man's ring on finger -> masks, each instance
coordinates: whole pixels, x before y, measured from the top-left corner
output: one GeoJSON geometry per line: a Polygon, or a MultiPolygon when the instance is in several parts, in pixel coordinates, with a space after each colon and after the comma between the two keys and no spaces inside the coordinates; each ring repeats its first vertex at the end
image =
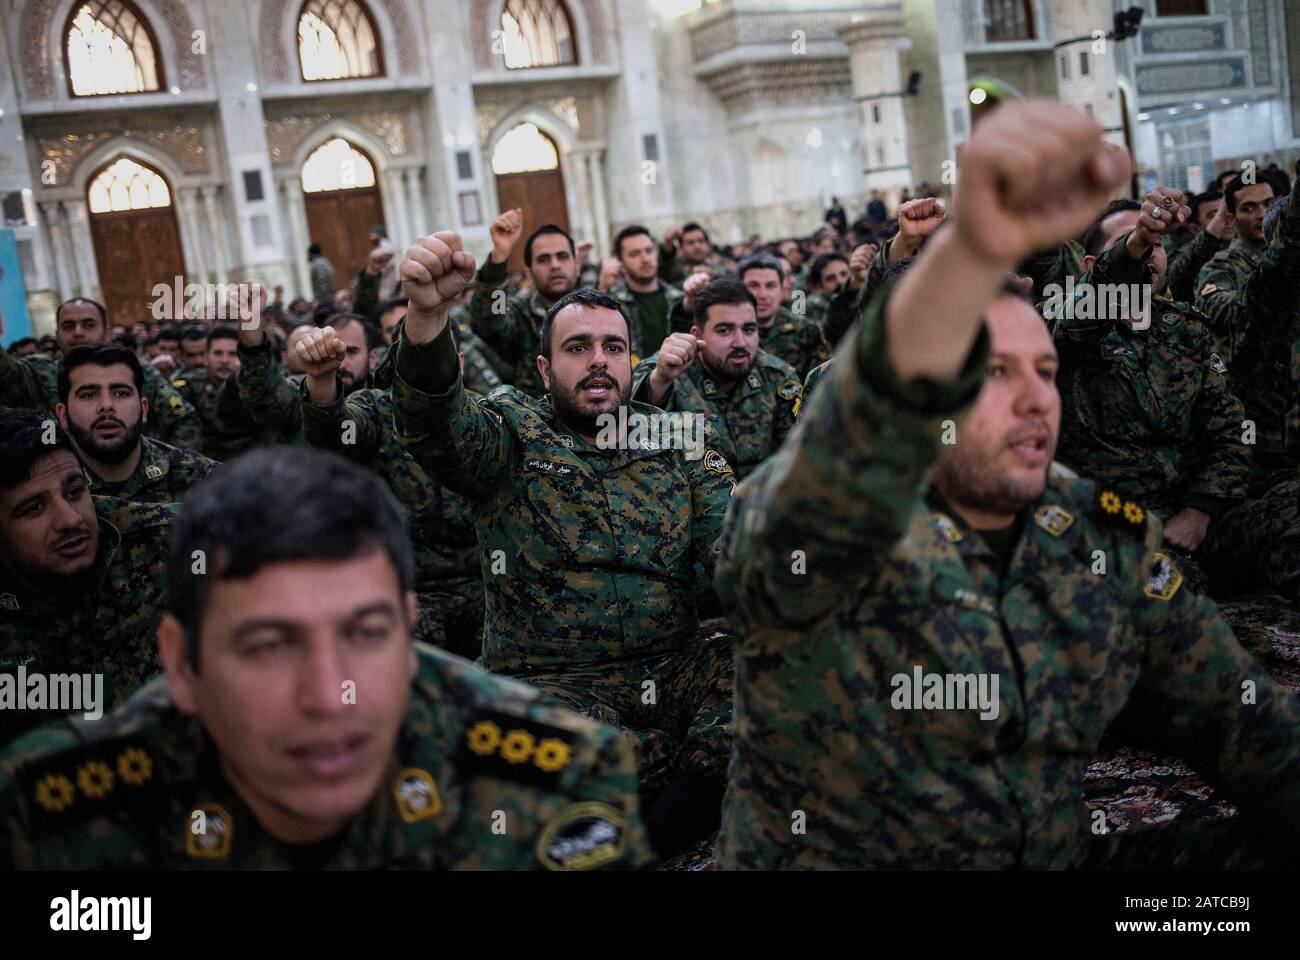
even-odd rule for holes
{"type": "Polygon", "coordinates": [[[1162,210],[1156,207],[1151,213],[1152,219],[1158,220],[1162,220],[1162,210]]]}
{"type": "Polygon", "coordinates": [[[1175,202],[1173,197],[1169,196],[1164,196],[1161,200],[1161,206],[1167,209],[1173,206],[1175,202]]]}

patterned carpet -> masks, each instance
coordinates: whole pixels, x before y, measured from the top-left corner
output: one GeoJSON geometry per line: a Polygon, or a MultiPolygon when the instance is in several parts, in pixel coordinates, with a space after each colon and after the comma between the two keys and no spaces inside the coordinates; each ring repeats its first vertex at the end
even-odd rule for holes
{"type": "MultiPolygon", "coordinates": [[[[1084,775],[1084,796],[1089,809],[1105,811],[1107,824],[1114,830],[1124,830],[1140,824],[1159,824],[1177,819],[1196,820],[1230,816],[1235,809],[1217,794],[1211,786],[1181,761],[1128,746],[1106,744],[1084,775]]],[[[1290,609],[1281,597],[1251,595],[1220,605],[1223,614],[1247,647],[1264,652],[1261,658],[1276,679],[1293,690],[1300,690],[1300,611],[1290,609]]],[[[663,864],[662,869],[680,871],[713,870],[712,837],[680,853],[663,864]]],[[[702,621],[701,638],[713,638],[726,632],[725,620],[702,621]]]]}

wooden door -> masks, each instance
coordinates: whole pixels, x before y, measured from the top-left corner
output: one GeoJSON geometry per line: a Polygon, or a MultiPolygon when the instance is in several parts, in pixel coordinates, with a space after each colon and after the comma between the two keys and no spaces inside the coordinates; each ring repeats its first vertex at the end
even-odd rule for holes
{"type": "Polygon", "coordinates": [[[335,269],[336,289],[351,288],[359,272],[365,268],[371,248],[369,233],[372,226],[384,223],[382,202],[377,186],[306,193],[304,197],[311,243],[320,243],[323,255],[335,269]]]}
{"type": "Polygon", "coordinates": [[[176,277],[184,275],[182,249],[173,206],[92,214],[90,218],[91,232],[101,288],[110,324],[122,324],[129,327],[153,318],[153,287],[161,282],[173,291],[176,277]]]}
{"type": "MultiPolygon", "coordinates": [[[[500,211],[519,208],[523,210],[523,240],[537,228],[548,223],[557,225],[571,233],[567,209],[562,171],[558,167],[549,170],[498,175],[496,179],[500,211]]],[[[524,271],[522,240],[515,248],[510,261],[510,271],[524,271]]]]}

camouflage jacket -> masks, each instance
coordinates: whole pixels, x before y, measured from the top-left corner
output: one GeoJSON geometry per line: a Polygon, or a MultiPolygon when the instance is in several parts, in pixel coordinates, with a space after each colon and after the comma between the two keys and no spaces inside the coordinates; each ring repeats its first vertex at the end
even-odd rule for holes
{"type": "Polygon", "coordinates": [[[609,291],[610,296],[622,303],[627,311],[630,319],[630,341],[629,348],[634,365],[648,353],[657,351],[670,333],[690,330],[692,319],[684,310],[684,291],[659,280],[659,291],[664,294],[667,310],[666,316],[654,317],[647,315],[648,306],[639,301],[625,283],[618,284],[609,291]],[[663,330],[663,336],[657,336],[657,331],[663,330]]]}
{"type": "Polygon", "coordinates": [[[419,666],[390,765],[371,803],[333,840],[300,849],[278,841],[262,827],[224,773],[215,746],[197,721],[172,706],[163,677],[143,688],[120,709],[96,722],[59,723],[34,732],[0,754],[0,869],[120,869],[267,870],[315,867],[343,870],[405,869],[566,870],[647,866],[653,859],[639,814],[635,756],[615,730],[543,703],[531,687],[484,673],[461,659],[417,644],[419,666]]]}
{"type": "Polygon", "coordinates": [[[305,420],[305,438],[314,447],[337,451],[383,477],[406,511],[416,564],[416,590],[421,593],[460,593],[467,590],[481,590],[478,543],[469,502],[434,482],[402,445],[394,427],[391,391],[367,388],[342,396],[341,385],[334,404],[326,409],[311,404],[304,383],[301,402],[305,420]]]}
{"type": "MultiPolygon", "coordinates": [[[[1229,387],[1225,362],[1216,354],[1202,315],[1194,309],[1156,296],[1151,303],[1150,328],[1135,331],[1125,319],[1089,319],[1076,316],[1051,322],[1060,357],[1059,386],[1063,406],[1059,456],[1062,462],[1120,493],[1145,504],[1165,519],[1189,505],[1215,515],[1224,503],[1245,497],[1251,461],[1249,444],[1243,443],[1243,408],[1229,387]]],[[[1142,262],[1130,256],[1122,239],[1096,260],[1092,271],[1079,280],[1075,294],[1106,284],[1140,284],[1147,275],[1142,262]]]]}
{"type": "Polygon", "coordinates": [[[1229,241],[1215,236],[1203,228],[1196,237],[1182,244],[1176,251],[1169,254],[1167,273],[1167,295],[1176,301],[1193,303],[1197,293],[1197,278],[1211,259],[1228,246],[1229,241]]]}
{"type": "Polygon", "coordinates": [[[505,382],[530,395],[540,398],[546,391],[535,363],[540,351],[540,330],[547,308],[535,290],[522,290],[511,296],[507,291],[509,269],[506,263],[496,264],[489,258],[480,266],[469,307],[471,329],[506,365],[496,371],[505,382]]]}
{"type": "MultiPolygon", "coordinates": [[[[778,449],[795,422],[803,389],[790,365],[759,349],[750,373],[728,393],[695,362],[674,380],[663,402],[656,405],[667,411],[703,414],[706,418],[706,441],[724,456],[738,479],[746,476],[761,462],[778,449]]],[[[648,379],[657,366],[658,353],[639,362],[633,372],[633,399],[650,405],[648,379]]]]}
{"type": "Polygon", "coordinates": [[[286,444],[305,445],[300,387],[304,374],[289,374],[279,361],[269,338],[264,338],[261,344],[253,348],[241,343],[238,348],[240,367],[233,380],[239,395],[239,401],[262,444],[286,444]]]}
{"type": "Polygon", "coordinates": [[[1082,262],[1085,252],[1077,241],[1071,240],[1059,246],[1041,251],[1028,258],[1018,266],[1016,273],[1030,278],[1034,285],[1032,295],[1035,303],[1049,296],[1045,288],[1054,284],[1063,287],[1068,277],[1077,276],[1082,273],[1082,262]]]}
{"type": "MultiPolygon", "coordinates": [[[[733,483],[732,471],[718,452],[705,449],[700,459],[688,460],[683,450],[647,442],[637,449],[599,449],[590,445],[558,419],[549,403],[504,386],[478,401],[471,400],[458,376],[447,330],[431,343],[415,346],[402,337],[397,352],[393,394],[396,428],[405,447],[433,478],[473,503],[487,594],[483,665],[499,673],[599,665],[620,659],[669,653],[696,642],[695,562],[700,561],[711,579],[718,532],[733,483]]],[[[629,412],[655,414],[658,408],[631,403],[629,412]]]]}
{"type": "Polygon", "coordinates": [[[171,384],[194,405],[203,424],[202,454],[215,461],[228,460],[266,440],[257,429],[241,399],[233,377],[220,385],[211,381],[205,367],[179,374],[171,384]]]}
{"type": "Polygon", "coordinates": [[[733,756],[717,857],[723,868],[1059,868],[1078,864],[1093,837],[1080,779],[1107,727],[1126,708],[1160,746],[1171,745],[1282,843],[1300,841],[1300,821],[1290,814],[1300,799],[1300,703],[1239,645],[1212,602],[1182,588],[1182,574],[1162,550],[1161,526],[1140,507],[1054,466],[1044,493],[1026,508],[1007,571],[985,542],[927,489],[946,420],[959,418],[978,394],[989,351],[983,334],[957,382],[899,381],[888,366],[878,301],[865,323],[854,329],[783,450],[738,487],[727,521],[716,583],[738,633],[733,756]],[[941,707],[905,688],[920,675],[983,682],[997,710],[963,709],[957,696],[941,707]]]}
{"type": "MultiPolygon", "coordinates": [[[[844,286],[830,301],[823,324],[824,339],[832,351],[837,347],[846,332],[881,286],[888,266],[887,256],[891,240],[882,244],[869,266],[867,275],[862,286],[855,291],[850,284],[844,286]]],[[[804,378],[812,373],[809,369],[804,378]]]]}
{"type": "MultiPolygon", "coordinates": [[[[680,287],[694,270],[694,266],[687,262],[685,258],[679,255],[676,250],[669,251],[661,244],[659,248],[659,277],[668,284],[680,287]]],[[[709,268],[712,279],[734,279],[734,272],[724,266],[721,258],[716,254],[711,254],[703,265],[709,268]]]]}
{"type": "MultiPolygon", "coordinates": [[[[100,540],[95,564],[85,581],[58,593],[41,592],[0,568],[0,674],[13,674],[21,666],[29,674],[103,674],[103,707],[113,706],[159,669],[155,629],[162,615],[168,537],[175,505],[133,503],[109,497],[94,497],[100,540]]],[[[24,731],[59,714],[0,708],[0,745],[24,731]]]]}
{"type": "Polygon", "coordinates": [[[773,319],[773,323],[766,329],[760,328],[760,346],[765,352],[784,361],[794,368],[799,378],[804,378],[811,369],[829,358],[830,353],[821,326],[808,317],[796,317],[782,306],[773,319]]]}
{"type": "Polygon", "coordinates": [[[1201,270],[1196,281],[1195,306],[1208,317],[1210,329],[1225,347],[1229,355],[1225,360],[1231,362],[1231,356],[1240,344],[1242,333],[1240,323],[1239,298],[1248,278],[1261,262],[1261,255],[1239,238],[1234,238],[1226,248],[1218,252],[1201,270]]]}
{"type": "Polygon", "coordinates": [[[1276,228],[1272,242],[1261,257],[1259,266],[1249,275],[1237,299],[1242,335],[1232,368],[1232,383],[1243,404],[1247,418],[1256,425],[1255,467],[1251,479],[1251,494],[1257,496],[1283,480],[1295,479],[1300,460],[1295,451],[1288,452],[1285,435],[1287,414],[1297,385],[1291,367],[1291,347],[1300,337],[1300,215],[1300,191],[1293,191],[1276,228]]]}
{"type": "MultiPolygon", "coordinates": [[[[149,402],[149,421],[145,429],[146,435],[185,449],[199,449],[202,442],[202,428],[199,416],[190,402],[178,392],[155,367],[144,363],[144,397],[149,402]]],[[[58,378],[61,367],[61,359],[41,354],[25,358],[17,358],[4,351],[0,351],[0,406],[33,407],[53,410],[58,401],[58,378]]]]}
{"type": "Polygon", "coordinates": [[[108,496],[140,503],[168,503],[179,502],[190,488],[208,476],[216,464],[208,458],[194,451],[180,449],[146,437],[142,439],[142,448],[139,462],[130,477],[123,481],[110,483],[99,478],[90,468],[86,468],[92,494],[99,496],[108,496]]]}
{"type": "Polygon", "coordinates": [[[803,384],[803,395],[800,409],[805,408],[815,388],[829,371],[835,357],[813,368],[806,377],[803,384]]]}
{"type": "Polygon", "coordinates": [[[467,323],[457,327],[457,339],[460,351],[464,354],[464,381],[467,389],[484,395],[505,384],[497,369],[503,365],[480,337],[473,333],[467,323]]]}

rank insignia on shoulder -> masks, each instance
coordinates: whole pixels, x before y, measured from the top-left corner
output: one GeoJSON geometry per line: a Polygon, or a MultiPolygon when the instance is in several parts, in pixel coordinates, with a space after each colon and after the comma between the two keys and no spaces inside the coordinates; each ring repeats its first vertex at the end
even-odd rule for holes
{"type": "Polygon", "coordinates": [[[802,392],[802,387],[800,383],[791,379],[782,384],[778,389],[778,395],[781,399],[788,400],[792,400],[798,398],[802,392]]]}
{"type": "Polygon", "coordinates": [[[932,515],[932,520],[947,541],[951,543],[958,543],[964,539],[964,535],[956,523],[948,515],[935,511],[932,515]]]}
{"type": "Polygon", "coordinates": [[[622,812],[609,804],[598,802],[582,802],[566,806],[542,828],[536,846],[536,854],[542,865],[548,869],[558,871],[593,870],[616,861],[622,857],[626,825],[626,819],[622,812]]]}
{"type": "Polygon", "coordinates": [[[155,464],[151,464],[145,468],[145,475],[148,479],[153,480],[157,479],[163,476],[164,471],[161,467],[155,464]]]}
{"type": "Polygon", "coordinates": [[[1145,511],[1134,502],[1122,500],[1115,491],[1106,490],[1099,492],[1097,504],[1101,518],[1130,527],[1142,527],[1145,522],[1145,511]]]}
{"type": "Polygon", "coordinates": [[[200,804],[188,813],[186,821],[186,852],[190,857],[200,859],[225,859],[229,857],[233,841],[233,819],[229,811],[222,805],[208,802],[200,804]]]}
{"type": "Polygon", "coordinates": [[[751,374],[747,381],[750,387],[759,388],[762,386],[762,382],[757,375],[751,374]]]}
{"type": "Polygon", "coordinates": [[[405,768],[399,772],[393,782],[392,789],[397,808],[405,823],[413,823],[435,816],[442,811],[443,805],[433,777],[429,772],[416,768],[405,768]]]}
{"type": "Polygon", "coordinates": [[[98,742],[59,753],[48,759],[27,764],[17,772],[16,779],[28,802],[33,828],[39,831],[56,829],[112,812],[138,801],[154,784],[154,761],[144,743],[136,737],[98,742]]]}
{"type": "Polygon", "coordinates": [[[183,410],[184,402],[180,396],[173,394],[169,400],[170,407],[176,411],[183,410]]]}
{"type": "Polygon", "coordinates": [[[634,367],[639,363],[640,359],[635,353],[630,355],[630,365],[634,367]]]}
{"type": "Polygon", "coordinates": [[[781,328],[781,332],[791,332],[796,329],[796,325],[793,323],[785,323],[781,328]]]}
{"type": "Polygon", "coordinates": [[[172,381],[172,386],[175,388],[183,388],[188,382],[184,379],[176,379],[172,381]]]}
{"type": "Polygon", "coordinates": [[[1057,504],[1050,504],[1039,507],[1035,514],[1035,519],[1039,526],[1053,536],[1060,537],[1073,523],[1075,519],[1074,515],[1057,504]]]}
{"type": "Polygon", "coordinates": [[[460,762],[471,770],[495,777],[517,781],[548,789],[558,789],[563,772],[571,763],[576,734],[547,724],[489,709],[478,709],[469,719],[463,744],[459,754],[460,762]]]}
{"type": "Polygon", "coordinates": [[[1227,372],[1227,368],[1224,362],[1216,352],[1210,359],[1210,367],[1215,373],[1224,374],[1227,372]]]}
{"type": "Polygon", "coordinates": [[[720,474],[726,474],[729,470],[729,466],[725,458],[719,452],[712,450],[706,452],[703,465],[706,470],[720,474]]]}
{"type": "Polygon", "coordinates": [[[1206,283],[1200,292],[1200,296],[1205,296],[1217,291],[1217,285],[1214,283],[1206,283]]]}
{"type": "Polygon", "coordinates": [[[1156,551],[1153,555],[1148,577],[1143,593],[1150,598],[1167,602],[1176,594],[1184,581],[1184,576],[1169,556],[1161,551],[1156,551]]]}

